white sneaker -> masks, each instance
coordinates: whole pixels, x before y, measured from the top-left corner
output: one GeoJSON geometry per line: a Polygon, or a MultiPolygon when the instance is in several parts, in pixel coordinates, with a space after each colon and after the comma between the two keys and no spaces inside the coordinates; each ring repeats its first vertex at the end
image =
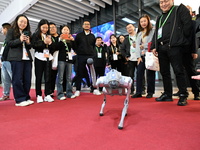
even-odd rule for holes
{"type": "Polygon", "coordinates": [[[37,99],[37,103],[42,103],[44,101],[41,95],[40,97],[38,94],[37,99]]]}
{"type": "Polygon", "coordinates": [[[73,95],[69,98],[73,98],[72,99],[76,97],[77,96],[73,95]]]}
{"type": "Polygon", "coordinates": [[[16,103],[15,106],[26,106],[31,105],[26,101],[22,101],[24,102],[16,103]]]}
{"type": "Polygon", "coordinates": [[[44,99],[44,101],[51,102],[55,101],[54,100],[50,95],[47,95],[44,99]]]}
{"type": "Polygon", "coordinates": [[[27,100],[27,101],[30,105],[34,103],[35,102],[31,100],[27,100]]]}
{"type": "Polygon", "coordinates": [[[77,91],[73,94],[77,97],[80,96],[80,91],[77,91]]]}
{"type": "Polygon", "coordinates": [[[93,92],[94,95],[101,95],[101,92],[99,90],[95,89],[93,92]]]}
{"type": "Polygon", "coordinates": [[[60,100],[65,100],[67,98],[64,96],[59,99],[60,100]]]}

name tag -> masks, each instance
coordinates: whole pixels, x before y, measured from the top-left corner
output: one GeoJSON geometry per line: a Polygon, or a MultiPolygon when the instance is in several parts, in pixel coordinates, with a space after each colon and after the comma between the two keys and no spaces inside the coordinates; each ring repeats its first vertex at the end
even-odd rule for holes
{"type": "Polygon", "coordinates": [[[22,60],[29,60],[28,54],[24,46],[23,49],[23,55],[22,60]]]}
{"type": "Polygon", "coordinates": [[[117,54],[113,54],[113,60],[118,60],[118,58],[117,54]]]}
{"type": "Polygon", "coordinates": [[[163,38],[162,37],[162,27],[158,29],[158,34],[157,39],[163,38]]]}
{"type": "Polygon", "coordinates": [[[130,50],[131,53],[134,53],[135,51],[135,47],[134,49],[133,45],[131,45],[130,50]]]}
{"type": "Polygon", "coordinates": [[[49,55],[49,49],[44,49],[43,52],[45,58],[49,58],[50,53],[49,55]]]}
{"type": "Polygon", "coordinates": [[[99,51],[97,55],[99,57],[97,58],[102,58],[102,53],[99,53],[99,51]]]}
{"type": "Polygon", "coordinates": [[[72,60],[72,53],[70,52],[68,52],[68,59],[71,60],[72,60]]]}

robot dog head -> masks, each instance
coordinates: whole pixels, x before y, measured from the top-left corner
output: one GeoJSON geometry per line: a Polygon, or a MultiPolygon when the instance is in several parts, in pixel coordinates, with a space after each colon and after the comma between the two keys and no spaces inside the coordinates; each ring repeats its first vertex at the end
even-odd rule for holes
{"type": "Polygon", "coordinates": [[[108,73],[107,72],[106,78],[107,76],[108,85],[109,83],[110,88],[115,89],[119,87],[120,83],[121,73],[113,69],[108,73]]]}

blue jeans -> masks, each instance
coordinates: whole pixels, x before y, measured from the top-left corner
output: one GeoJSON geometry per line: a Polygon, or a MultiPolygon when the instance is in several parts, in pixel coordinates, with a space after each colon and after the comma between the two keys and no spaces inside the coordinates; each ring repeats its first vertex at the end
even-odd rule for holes
{"type": "Polygon", "coordinates": [[[2,73],[2,79],[3,91],[3,95],[5,96],[9,96],[10,92],[10,89],[12,81],[12,74],[11,65],[9,61],[3,61],[2,63],[2,67],[1,71],[2,69],[1,75],[2,73]]]}
{"type": "Polygon", "coordinates": [[[66,96],[70,98],[73,95],[72,90],[71,80],[72,68],[72,64],[64,61],[58,61],[58,72],[57,87],[57,98],[59,99],[64,96],[65,96],[63,90],[63,83],[64,73],[66,70],[66,96]]]}

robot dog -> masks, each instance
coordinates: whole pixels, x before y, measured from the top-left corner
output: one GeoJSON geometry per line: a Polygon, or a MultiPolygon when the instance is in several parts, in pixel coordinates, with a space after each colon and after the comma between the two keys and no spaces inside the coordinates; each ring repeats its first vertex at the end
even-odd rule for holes
{"type": "Polygon", "coordinates": [[[106,76],[103,76],[99,78],[96,80],[96,76],[93,64],[93,59],[89,58],[87,61],[87,62],[90,67],[91,75],[94,87],[104,87],[103,90],[104,95],[103,104],[101,105],[100,114],[98,115],[102,116],[104,115],[103,111],[106,104],[106,95],[126,95],[125,101],[124,102],[124,106],[122,110],[121,118],[120,122],[118,126],[118,129],[123,129],[123,127],[124,119],[127,114],[127,112],[129,100],[131,90],[132,80],[130,77],[122,76],[121,73],[114,69],[111,69],[109,73],[106,74],[106,76]]]}

